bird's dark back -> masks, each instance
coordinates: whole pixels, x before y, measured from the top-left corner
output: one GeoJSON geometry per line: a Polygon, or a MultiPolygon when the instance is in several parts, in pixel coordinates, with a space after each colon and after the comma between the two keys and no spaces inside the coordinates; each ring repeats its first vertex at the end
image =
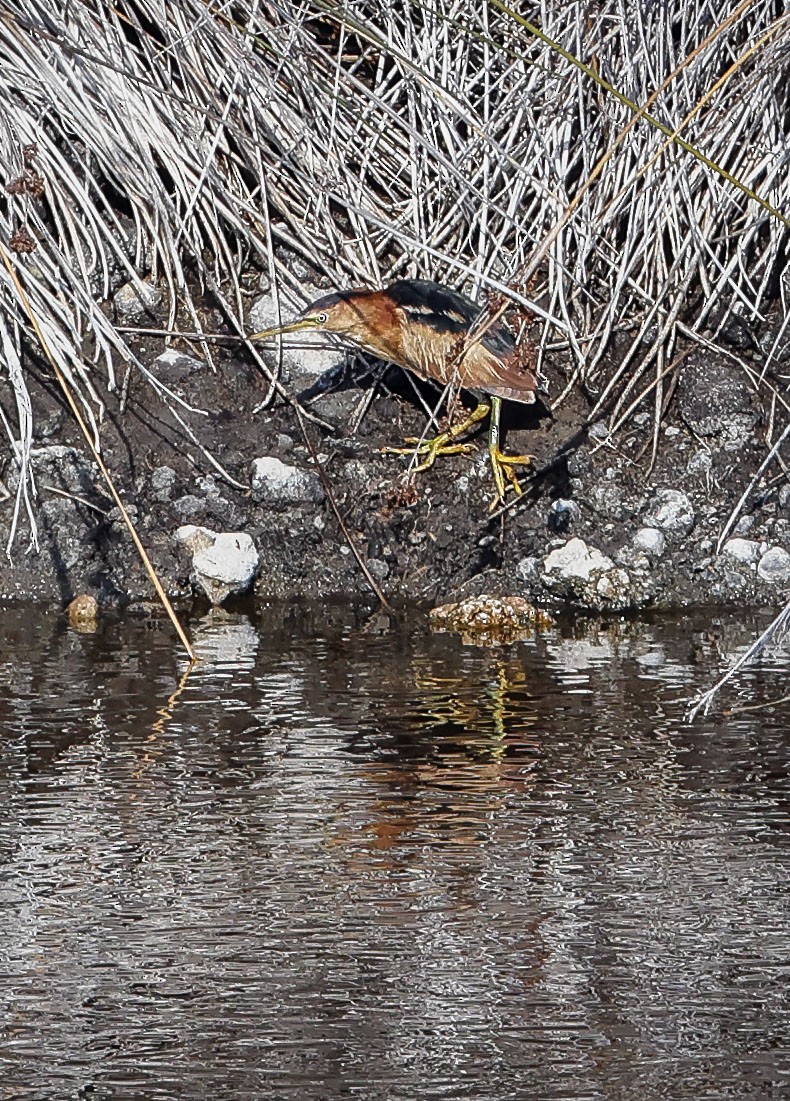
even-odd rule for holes
{"type": "MultiPolygon", "coordinates": [[[[402,280],[389,285],[385,292],[395,306],[404,312],[408,320],[427,325],[435,332],[459,335],[468,331],[481,312],[482,307],[466,296],[443,285],[429,280],[402,280]]],[[[482,336],[481,343],[495,355],[505,359],[515,351],[515,341],[506,328],[496,323],[482,336]]]]}

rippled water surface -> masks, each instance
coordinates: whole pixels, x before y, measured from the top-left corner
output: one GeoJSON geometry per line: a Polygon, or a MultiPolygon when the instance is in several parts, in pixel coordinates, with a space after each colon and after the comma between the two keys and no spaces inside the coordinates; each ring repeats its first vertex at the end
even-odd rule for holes
{"type": "Polygon", "coordinates": [[[734,713],[683,722],[685,700],[712,682],[768,620],[720,617],[565,629],[497,650],[479,649],[408,623],[326,609],[266,612],[256,619],[222,613],[190,624],[203,661],[187,676],[167,625],[125,620],[77,635],[58,617],[2,610],[0,701],[0,1097],[46,1101],[70,1098],[328,1099],[629,1099],[790,1098],[790,905],[787,888],[789,703],[744,710],[788,694],[788,650],[766,658],[719,701],[734,713]]]}

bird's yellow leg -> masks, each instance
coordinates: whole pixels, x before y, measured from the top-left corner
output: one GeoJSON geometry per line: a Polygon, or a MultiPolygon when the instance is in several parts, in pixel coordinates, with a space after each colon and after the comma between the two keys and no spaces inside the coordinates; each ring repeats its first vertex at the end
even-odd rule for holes
{"type": "Polygon", "coordinates": [[[507,488],[505,478],[518,496],[523,493],[517,477],[512,467],[518,465],[529,465],[532,461],[533,457],[529,455],[505,455],[500,448],[500,431],[501,399],[492,395],[488,447],[489,455],[496,487],[497,495],[492,504],[491,509],[497,507],[505,498],[507,488]]]}
{"type": "Polygon", "coordinates": [[[450,427],[445,431],[430,439],[421,440],[415,437],[406,438],[405,443],[414,445],[410,447],[386,447],[382,449],[383,453],[416,455],[424,458],[414,469],[414,473],[429,469],[440,455],[466,454],[475,449],[473,444],[454,442],[487,416],[491,408],[487,402],[480,402],[464,421],[450,427]]]}

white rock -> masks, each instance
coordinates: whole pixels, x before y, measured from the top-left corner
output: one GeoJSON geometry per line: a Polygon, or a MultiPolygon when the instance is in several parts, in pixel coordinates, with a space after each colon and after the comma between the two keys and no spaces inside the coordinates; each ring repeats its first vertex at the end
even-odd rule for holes
{"type": "Polygon", "coordinates": [[[776,584],[782,584],[790,582],[790,553],[781,547],[775,546],[767,550],[760,559],[757,568],[757,574],[763,580],[776,584]]]}
{"type": "Polygon", "coordinates": [[[739,537],[734,537],[727,540],[722,547],[722,554],[734,559],[741,563],[750,565],[758,561],[763,549],[760,542],[739,537]]]}
{"type": "Polygon", "coordinates": [[[543,565],[544,573],[566,579],[576,578],[586,582],[594,571],[607,571],[614,567],[613,561],[594,547],[588,547],[584,540],[574,537],[561,547],[551,552],[545,559],[543,565]]]}
{"type": "Polygon", "coordinates": [[[532,556],[527,556],[520,559],[516,565],[515,569],[515,573],[518,580],[526,584],[534,583],[538,581],[541,570],[541,563],[539,558],[532,556]]]}
{"type": "Polygon", "coordinates": [[[607,439],[609,435],[609,429],[605,422],[600,421],[592,424],[588,430],[589,436],[596,441],[601,441],[607,439]]]}
{"type": "Polygon", "coordinates": [[[192,565],[191,578],[193,585],[203,590],[211,603],[216,605],[222,603],[228,596],[245,592],[254,581],[259,565],[259,557],[251,536],[242,532],[217,533],[209,529],[192,525],[184,525],[176,530],[176,540],[192,554],[192,565]]]}
{"type": "Polygon", "coordinates": [[[315,503],[322,501],[324,497],[324,491],[318,475],[313,471],[286,464],[274,456],[265,456],[253,460],[251,472],[252,499],[262,503],[282,504],[315,503]]]}
{"type": "MultiPolygon", "coordinates": [[[[330,343],[327,337],[318,333],[300,332],[293,334],[285,334],[282,338],[282,362],[287,371],[295,371],[313,377],[317,377],[332,369],[344,364],[346,353],[342,347],[330,343]]],[[[279,307],[270,293],[256,300],[250,310],[248,324],[251,333],[286,323],[299,315],[306,302],[299,306],[281,300],[279,307]]],[[[309,286],[304,286],[307,302],[326,292],[309,286]]],[[[274,338],[264,346],[276,352],[278,338],[274,338]]]]}
{"type": "Polygon", "coordinates": [[[695,518],[694,507],[686,494],[674,489],[664,489],[657,491],[644,516],[645,526],[656,528],[674,535],[683,536],[689,534],[694,526],[695,518]]]}
{"type": "Polygon", "coordinates": [[[128,322],[143,318],[148,312],[156,307],[162,301],[162,292],[155,286],[149,283],[141,282],[137,283],[129,282],[120,288],[114,296],[114,305],[120,318],[128,322]]]}
{"type": "Polygon", "coordinates": [[[633,539],[633,546],[640,550],[655,558],[659,557],[664,553],[666,540],[663,532],[657,528],[653,527],[642,527],[635,535],[633,539]]]}
{"type": "Polygon", "coordinates": [[[206,367],[204,361],[195,358],[173,348],[168,348],[154,359],[154,365],[160,365],[164,367],[178,367],[196,372],[203,370],[206,367]]]}

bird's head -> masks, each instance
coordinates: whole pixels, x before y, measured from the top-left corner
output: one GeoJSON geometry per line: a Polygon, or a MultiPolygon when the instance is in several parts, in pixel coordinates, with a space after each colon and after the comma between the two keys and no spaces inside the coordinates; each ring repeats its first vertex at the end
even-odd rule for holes
{"type": "Polygon", "coordinates": [[[359,328],[364,319],[363,313],[355,301],[355,297],[364,297],[366,292],[343,292],[325,295],[313,302],[293,321],[263,330],[249,336],[249,341],[259,341],[287,334],[299,332],[325,332],[348,337],[354,339],[358,338],[359,328]]]}

